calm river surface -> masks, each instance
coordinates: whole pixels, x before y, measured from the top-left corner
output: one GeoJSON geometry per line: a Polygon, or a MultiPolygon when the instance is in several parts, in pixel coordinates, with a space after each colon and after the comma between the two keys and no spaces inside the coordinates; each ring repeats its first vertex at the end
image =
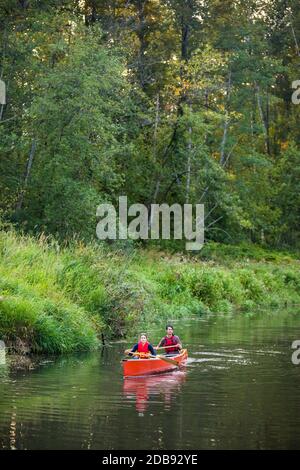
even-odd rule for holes
{"type": "MultiPolygon", "coordinates": [[[[9,372],[7,366],[0,364],[0,449],[142,449],[277,449],[300,449],[300,365],[294,365],[291,360],[292,352],[291,345],[294,340],[300,340],[300,310],[289,311],[259,312],[250,314],[212,315],[181,321],[174,322],[175,331],[189,351],[189,359],[185,370],[154,377],[123,380],[120,362],[121,351],[131,343],[114,343],[97,353],[54,359],[44,360],[39,367],[31,371],[9,372]]],[[[151,338],[155,344],[164,333],[164,324],[151,331],[151,338]]]]}

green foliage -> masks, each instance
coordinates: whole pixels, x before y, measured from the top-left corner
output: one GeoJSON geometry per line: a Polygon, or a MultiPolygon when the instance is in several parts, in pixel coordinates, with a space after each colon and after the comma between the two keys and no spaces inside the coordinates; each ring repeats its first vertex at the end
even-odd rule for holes
{"type": "Polygon", "coordinates": [[[233,260],[236,262],[239,261],[262,261],[260,262],[270,261],[276,263],[289,263],[298,257],[291,252],[286,252],[268,248],[264,248],[259,245],[251,244],[243,242],[238,245],[230,244],[227,245],[223,243],[210,242],[205,244],[199,255],[200,258],[204,260],[213,260],[217,262],[229,262],[233,260]]]}
{"type": "Polygon", "coordinates": [[[291,83],[298,78],[298,36],[300,32],[300,19],[297,2],[240,2],[213,0],[209,2],[175,0],[121,1],[38,1],[24,2],[0,0],[0,76],[7,84],[7,104],[0,106],[0,227],[9,231],[0,236],[0,259],[1,287],[4,298],[0,303],[0,329],[13,342],[22,337],[31,350],[61,352],[95,347],[100,333],[121,336],[144,319],[195,314],[209,310],[229,312],[235,307],[251,309],[254,303],[274,303],[299,299],[299,280],[296,260],[299,249],[299,200],[300,162],[299,106],[291,104],[291,83]],[[116,202],[121,194],[128,195],[128,203],[205,203],[205,246],[199,254],[181,255],[185,244],[181,241],[150,241],[147,247],[155,260],[148,259],[147,251],[140,250],[138,241],[120,241],[110,248],[94,244],[97,206],[102,202],[116,202]],[[166,263],[157,258],[153,246],[175,255],[166,263]],[[38,240],[15,235],[10,231],[11,223],[19,232],[39,236],[38,240]]]}
{"type": "Polygon", "coordinates": [[[278,161],[274,170],[275,180],[278,188],[275,202],[280,209],[281,212],[279,221],[280,227],[278,237],[287,245],[297,245],[298,241],[298,232],[300,221],[300,151],[294,143],[291,143],[278,161]]]}
{"type": "Polygon", "coordinates": [[[13,232],[7,234],[1,233],[1,255],[0,271],[1,275],[0,288],[1,292],[0,309],[0,328],[1,334],[8,342],[15,345],[17,340],[21,339],[29,350],[34,352],[65,353],[76,351],[93,349],[98,347],[98,334],[103,326],[100,316],[96,315],[95,310],[90,311],[72,301],[64,292],[56,281],[62,261],[54,249],[47,245],[46,240],[40,239],[38,243],[30,239],[16,238],[13,232]]]}
{"type": "Polygon", "coordinates": [[[248,255],[251,250],[258,260],[236,259],[230,249],[226,252],[223,245],[214,244],[211,260],[203,261],[166,254],[155,250],[150,251],[138,250],[126,255],[120,250],[109,249],[103,245],[87,245],[77,242],[67,248],[61,247],[54,239],[42,236],[38,239],[15,235],[14,231],[6,232],[0,233],[0,335],[17,348],[20,343],[27,351],[58,353],[93,349],[97,347],[102,333],[107,337],[119,337],[159,319],[188,317],[210,311],[225,313],[237,309],[250,310],[259,305],[281,305],[285,302],[300,302],[300,275],[297,261],[277,252],[277,259],[266,261],[268,251],[245,245],[239,249],[248,255]]]}
{"type": "Polygon", "coordinates": [[[224,243],[252,242],[278,247],[297,247],[299,243],[298,177],[299,159],[299,107],[291,105],[291,83],[298,78],[296,37],[300,30],[299,16],[296,2],[279,5],[273,2],[186,2],[179,0],[137,2],[107,1],[101,2],[45,1],[21,2],[1,0],[0,63],[1,78],[7,83],[7,105],[0,107],[0,216],[28,233],[51,233],[57,238],[70,240],[75,236],[86,240],[94,237],[96,206],[103,201],[115,202],[120,194],[127,194],[130,203],[204,203],[206,214],[206,240],[224,243]]]}
{"type": "Polygon", "coordinates": [[[48,299],[41,295],[33,289],[27,288],[17,286],[17,293],[14,293],[16,286],[8,286],[6,281],[3,291],[1,285],[1,290],[4,294],[4,298],[0,303],[0,325],[1,335],[10,344],[15,345],[18,339],[21,339],[28,351],[39,353],[45,352],[54,354],[88,350],[98,348],[98,343],[96,332],[96,322],[91,321],[83,310],[69,303],[48,299]]]}

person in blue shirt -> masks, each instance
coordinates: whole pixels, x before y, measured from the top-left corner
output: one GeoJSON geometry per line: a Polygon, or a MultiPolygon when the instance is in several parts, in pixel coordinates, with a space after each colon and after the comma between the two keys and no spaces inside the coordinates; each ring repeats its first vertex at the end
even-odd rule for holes
{"type": "Polygon", "coordinates": [[[126,349],[125,354],[133,355],[133,353],[137,352],[140,357],[149,357],[149,355],[154,355],[155,357],[156,353],[153,347],[148,341],[147,336],[145,333],[141,333],[139,342],[134,345],[131,350],[127,350],[126,349]]]}

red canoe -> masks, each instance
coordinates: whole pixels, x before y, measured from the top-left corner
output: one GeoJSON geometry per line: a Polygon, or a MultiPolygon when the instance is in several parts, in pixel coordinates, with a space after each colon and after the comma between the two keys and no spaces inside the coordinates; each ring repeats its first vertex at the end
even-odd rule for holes
{"type": "Polygon", "coordinates": [[[174,356],[166,357],[166,360],[162,359],[159,357],[154,357],[143,359],[130,359],[122,361],[123,367],[123,373],[124,377],[141,376],[160,373],[170,371],[178,368],[176,367],[182,365],[187,360],[188,354],[186,349],[182,349],[180,354],[174,356]],[[177,365],[167,362],[168,359],[176,362],[177,365]]]}

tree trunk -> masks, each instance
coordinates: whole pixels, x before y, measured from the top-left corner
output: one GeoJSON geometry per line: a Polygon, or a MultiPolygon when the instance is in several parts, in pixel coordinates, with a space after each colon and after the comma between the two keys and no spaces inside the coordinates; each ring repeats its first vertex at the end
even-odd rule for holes
{"type": "Polygon", "coordinates": [[[266,151],[270,156],[270,152],[269,133],[267,117],[264,114],[262,102],[259,85],[256,84],[256,91],[257,103],[259,111],[259,113],[263,127],[264,131],[265,143],[265,147],[266,151]]]}
{"type": "Polygon", "coordinates": [[[4,98],[1,104],[0,113],[0,121],[2,121],[4,111],[4,107],[5,107],[7,101],[6,98],[7,84],[3,81],[4,69],[4,63],[6,54],[7,44],[7,31],[8,30],[4,29],[3,36],[4,40],[3,41],[3,47],[2,60],[2,64],[0,76],[0,80],[2,80],[4,84],[4,98]]]}
{"type": "MultiPolygon", "coordinates": [[[[181,58],[187,65],[188,61],[189,53],[188,49],[189,45],[189,36],[190,30],[189,25],[183,14],[181,21],[181,58]]],[[[185,201],[187,205],[189,202],[190,195],[191,173],[191,163],[192,141],[192,129],[189,125],[188,132],[187,155],[188,155],[187,162],[187,169],[186,190],[185,201]]],[[[183,95],[183,102],[189,98],[183,95]]],[[[181,70],[181,75],[183,79],[183,70],[181,70]]],[[[191,112],[191,103],[189,103],[189,108],[191,112]]]]}
{"type": "Polygon", "coordinates": [[[188,149],[187,148],[188,153],[187,168],[187,172],[186,191],[186,204],[190,203],[189,202],[190,194],[191,172],[191,163],[192,143],[192,129],[190,125],[188,131],[189,132],[188,149]]]}
{"type": "Polygon", "coordinates": [[[189,25],[185,23],[184,24],[184,19],[182,18],[181,41],[181,56],[183,60],[187,61],[188,59],[188,49],[189,31],[189,25]]]}
{"type": "Polygon", "coordinates": [[[18,211],[20,211],[22,207],[24,198],[26,191],[31,170],[36,148],[36,141],[34,140],[33,139],[30,154],[28,159],[27,166],[24,179],[23,188],[20,193],[17,204],[16,209],[18,211]]]}
{"type": "Polygon", "coordinates": [[[290,16],[290,19],[292,32],[295,44],[297,54],[300,58],[300,51],[299,46],[295,32],[293,25],[292,18],[291,14],[290,16]]]}
{"type": "MultiPolygon", "coordinates": [[[[156,105],[155,125],[154,128],[154,158],[156,161],[157,155],[157,135],[159,119],[159,109],[160,107],[159,94],[157,94],[156,105]]],[[[160,183],[161,177],[159,173],[156,183],[153,197],[153,201],[151,201],[151,203],[156,204],[156,202],[158,195],[160,187],[160,183]]],[[[149,228],[150,229],[152,225],[153,220],[153,216],[152,211],[150,211],[149,228]]]]}
{"type": "Polygon", "coordinates": [[[140,44],[138,56],[138,75],[141,87],[144,91],[147,80],[145,76],[145,54],[147,47],[147,42],[145,36],[145,15],[144,11],[145,5],[147,0],[138,2],[138,26],[137,35],[139,39],[140,44]]]}
{"type": "Polygon", "coordinates": [[[231,91],[232,84],[231,79],[231,71],[230,69],[228,79],[226,95],[225,116],[225,118],[223,134],[221,145],[220,158],[220,166],[224,166],[226,160],[226,156],[225,152],[227,140],[229,124],[230,124],[229,110],[229,106],[231,91]]]}

